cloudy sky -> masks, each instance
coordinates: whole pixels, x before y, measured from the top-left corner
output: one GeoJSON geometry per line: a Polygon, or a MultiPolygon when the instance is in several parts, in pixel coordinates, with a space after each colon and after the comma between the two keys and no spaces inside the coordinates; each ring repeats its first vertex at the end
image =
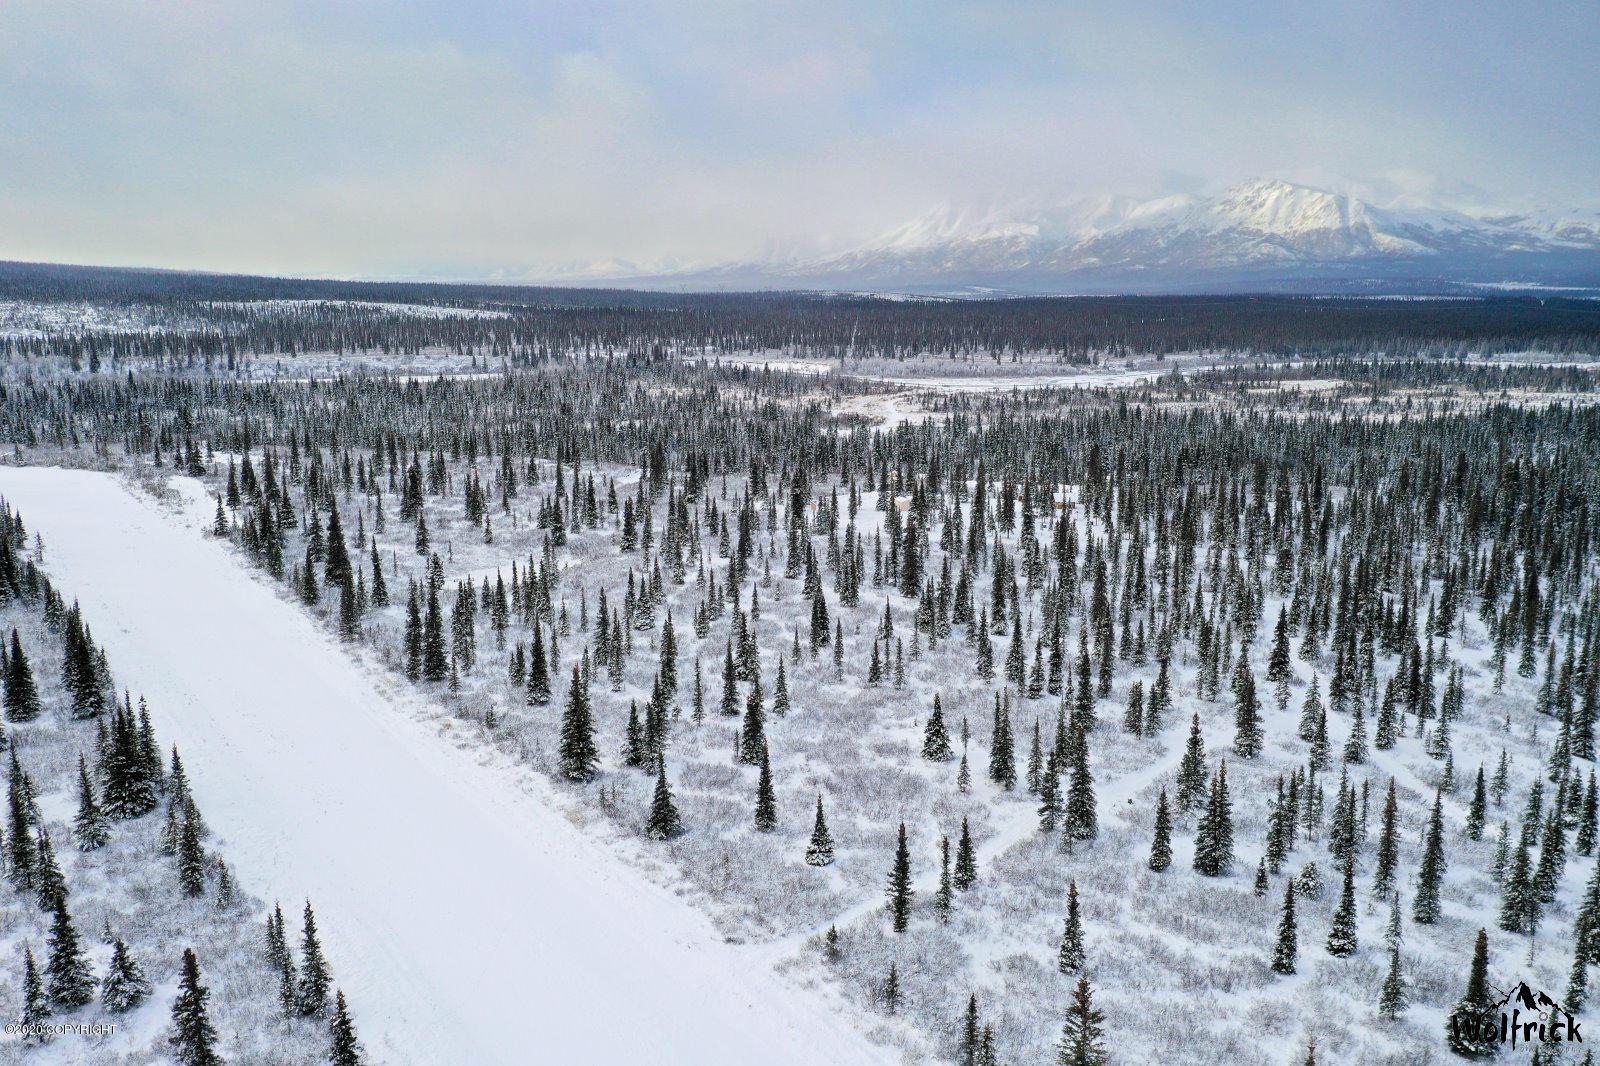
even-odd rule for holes
{"type": "Polygon", "coordinates": [[[1511,5],[1378,2],[1091,0],[1069,3],[655,2],[651,0],[411,3],[0,0],[0,258],[348,276],[525,277],[552,264],[612,259],[710,261],[746,256],[789,240],[833,246],[875,234],[942,203],[977,206],[1116,191],[1142,195],[1211,188],[1253,175],[1283,176],[1388,196],[1404,191],[1498,203],[1595,203],[1600,182],[1600,23],[1591,4],[1537,0],[1511,5]]]}

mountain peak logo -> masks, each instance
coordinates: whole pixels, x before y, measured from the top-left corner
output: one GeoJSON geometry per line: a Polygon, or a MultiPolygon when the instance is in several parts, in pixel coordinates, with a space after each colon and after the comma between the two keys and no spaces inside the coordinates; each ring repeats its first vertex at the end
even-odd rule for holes
{"type": "MultiPolygon", "coordinates": [[[[1520,981],[1509,990],[1502,993],[1499,1001],[1494,1005],[1494,1009],[1501,1010],[1509,1007],[1535,1013],[1542,1018],[1546,1017],[1548,1012],[1565,1013],[1560,1006],[1544,991],[1535,989],[1524,981],[1520,981]]],[[[1497,994],[1502,991],[1491,987],[1497,994]]]]}

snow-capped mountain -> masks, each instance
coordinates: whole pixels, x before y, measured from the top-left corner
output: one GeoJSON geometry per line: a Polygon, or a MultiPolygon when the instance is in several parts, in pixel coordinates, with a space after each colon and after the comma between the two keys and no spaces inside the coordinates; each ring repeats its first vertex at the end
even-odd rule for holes
{"type": "Polygon", "coordinates": [[[1365,289],[1495,285],[1600,286],[1600,214],[1483,212],[1405,199],[1380,207],[1351,196],[1276,179],[1255,179],[1208,197],[1180,195],[1148,200],[1111,196],[1010,210],[939,207],[857,247],[827,256],[762,260],[657,276],[647,280],[679,287],[776,287],[926,291],[985,289],[1019,292],[1131,291],[1154,289],[1365,289]]]}

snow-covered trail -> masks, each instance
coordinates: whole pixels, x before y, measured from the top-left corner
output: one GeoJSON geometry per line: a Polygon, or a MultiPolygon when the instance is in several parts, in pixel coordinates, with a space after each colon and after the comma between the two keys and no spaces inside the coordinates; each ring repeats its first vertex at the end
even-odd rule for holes
{"type": "Polygon", "coordinates": [[[296,608],[254,579],[188,515],[173,515],[105,473],[4,466],[0,491],[45,541],[44,565],[67,597],[80,599],[95,637],[106,646],[118,683],[148,697],[160,738],[179,747],[215,839],[252,893],[282,901],[293,924],[306,896],[313,900],[337,982],[346,989],[373,1059],[394,1064],[522,1064],[546,1060],[585,1064],[866,1064],[892,1061],[809,993],[787,984],[758,959],[720,942],[706,920],[587,839],[531,784],[450,743],[402,693],[391,695],[296,608]]]}

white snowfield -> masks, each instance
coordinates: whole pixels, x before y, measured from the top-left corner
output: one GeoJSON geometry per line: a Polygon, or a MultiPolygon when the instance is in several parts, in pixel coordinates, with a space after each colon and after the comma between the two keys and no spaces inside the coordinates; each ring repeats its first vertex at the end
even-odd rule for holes
{"type": "Polygon", "coordinates": [[[312,899],[336,979],[351,1000],[363,1041],[376,1062],[460,1066],[540,1063],[849,1066],[893,1061],[811,993],[783,981],[752,952],[722,943],[704,918],[591,841],[513,771],[484,766],[425,722],[380,693],[381,679],[367,673],[296,608],[253,579],[190,515],[171,514],[104,473],[3,466],[0,491],[45,541],[44,565],[67,597],[80,599],[95,637],[106,646],[118,683],[148,698],[161,740],[178,745],[216,842],[249,891],[282,904],[293,931],[305,898],[312,899]]]}

